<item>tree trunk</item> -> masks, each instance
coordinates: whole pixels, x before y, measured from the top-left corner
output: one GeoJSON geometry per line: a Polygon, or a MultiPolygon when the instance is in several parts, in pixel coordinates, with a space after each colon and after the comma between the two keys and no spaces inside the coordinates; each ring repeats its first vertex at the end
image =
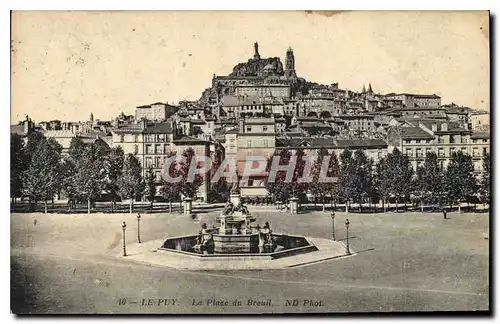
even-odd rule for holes
{"type": "Polygon", "coordinates": [[[325,212],[325,203],[323,198],[322,211],[325,212]]]}
{"type": "Polygon", "coordinates": [[[111,202],[111,212],[114,213],[114,206],[115,202],[114,198],[111,202]]]}
{"type": "Polygon", "coordinates": [[[47,201],[48,200],[44,199],[44,213],[47,214],[48,210],[47,201]]]}
{"type": "Polygon", "coordinates": [[[88,209],[88,214],[92,213],[91,212],[91,202],[90,197],[87,201],[88,209]]]}
{"type": "Polygon", "coordinates": [[[129,213],[132,214],[133,210],[133,198],[130,198],[129,209],[129,213]]]}
{"type": "Polygon", "coordinates": [[[395,211],[397,214],[398,210],[398,201],[396,198],[396,209],[395,211]]]}
{"type": "Polygon", "coordinates": [[[153,211],[153,202],[154,204],[153,200],[151,200],[150,204],[150,208],[151,214],[153,211]]]}
{"type": "Polygon", "coordinates": [[[386,213],[386,206],[385,199],[382,199],[382,204],[383,212],[386,213]]]}
{"type": "Polygon", "coordinates": [[[458,212],[460,215],[461,211],[461,205],[459,200],[458,202],[458,212]]]}
{"type": "Polygon", "coordinates": [[[51,206],[54,211],[54,198],[52,198],[51,205],[53,206],[51,206]]]}
{"type": "Polygon", "coordinates": [[[348,202],[346,199],[345,212],[348,213],[349,211],[348,206],[348,202]]]}
{"type": "Polygon", "coordinates": [[[421,209],[421,213],[425,212],[424,211],[423,200],[421,200],[420,203],[421,209]]]}
{"type": "Polygon", "coordinates": [[[169,213],[172,213],[172,201],[169,201],[169,213]]]}

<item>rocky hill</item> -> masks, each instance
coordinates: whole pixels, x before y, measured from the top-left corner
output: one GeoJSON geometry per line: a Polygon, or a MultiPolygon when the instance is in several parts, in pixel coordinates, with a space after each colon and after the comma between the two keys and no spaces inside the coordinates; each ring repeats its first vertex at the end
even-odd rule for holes
{"type": "Polygon", "coordinates": [[[261,72],[264,68],[266,66],[270,64],[274,67],[274,75],[284,75],[283,65],[279,57],[272,57],[274,58],[258,59],[251,59],[245,63],[239,63],[233,68],[233,72],[228,75],[231,76],[257,76],[259,72],[261,72]]]}

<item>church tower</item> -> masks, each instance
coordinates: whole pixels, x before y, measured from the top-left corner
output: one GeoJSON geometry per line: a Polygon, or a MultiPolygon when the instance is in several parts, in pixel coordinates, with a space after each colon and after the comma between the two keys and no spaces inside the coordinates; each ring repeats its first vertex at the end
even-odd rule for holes
{"type": "Polygon", "coordinates": [[[295,70],[295,62],[294,55],[293,51],[291,47],[289,47],[286,53],[285,66],[285,77],[288,79],[293,79],[297,78],[297,76],[295,70]]]}

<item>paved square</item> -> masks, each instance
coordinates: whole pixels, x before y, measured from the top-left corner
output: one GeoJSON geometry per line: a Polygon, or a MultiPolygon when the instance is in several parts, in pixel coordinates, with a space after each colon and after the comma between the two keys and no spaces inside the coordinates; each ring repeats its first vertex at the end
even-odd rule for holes
{"type": "MultiPolygon", "coordinates": [[[[17,313],[237,313],[423,311],[456,310],[487,310],[489,294],[489,241],[484,238],[489,228],[488,214],[449,214],[450,219],[445,220],[437,213],[337,214],[336,236],[342,242],[345,238],[344,218],[349,218],[351,225],[349,229],[350,243],[358,255],[282,270],[250,271],[246,270],[204,271],[181,270],[124,261],[117,258],[122,248],[121,221],[127,221],[127,245],[131,247],[136,243],[137,221],[134,214],[90,214],[69,215],[37,214],[11,214],[12,310],[17,313]]],[[[318,212],[294,215],[256,208],[251,210],[261,224],[268,220],[275,231],[327,239],[331,237],[331,220],[328,214],[318,212]]],[[[197,221],[180,214],[143,214],[141,220],[141,239],[146,242],[173,236],[197,233],[201,221],[210,224],[218,212],[201,213],[197,221]]]]}

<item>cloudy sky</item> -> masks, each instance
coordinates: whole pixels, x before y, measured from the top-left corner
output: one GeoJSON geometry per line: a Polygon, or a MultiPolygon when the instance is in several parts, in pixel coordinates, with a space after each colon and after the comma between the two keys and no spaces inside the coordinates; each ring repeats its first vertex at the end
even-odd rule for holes
{"type": "Polygon", "coordinates": [[[135,106],[160,101],[175,103],[182,99],[197,100],[204,89],[210,86],[212,74],[223,75],[229,74],[236,63],[245,61],[253,55],[253,43],[258,40],[261,57],[281,57],[283,62],[286,49],[290,46],[294,49],[297,74],[309,80],[324,83],[338,82],[341,88],[359,90],[370,81],[375,92],[435,93],[441,96],[443,103],[453,102],[475,108],[489,110],[489,18],[487,12],[297,12],[145,12],[15,12],[12,16],[12,93],[11,122],[16,122],[27,114],[36,121],[55,119],[66,121],[85,120],[92,111],[96,119],[111,119],[121,112],[133,115],[135,106]]]}

